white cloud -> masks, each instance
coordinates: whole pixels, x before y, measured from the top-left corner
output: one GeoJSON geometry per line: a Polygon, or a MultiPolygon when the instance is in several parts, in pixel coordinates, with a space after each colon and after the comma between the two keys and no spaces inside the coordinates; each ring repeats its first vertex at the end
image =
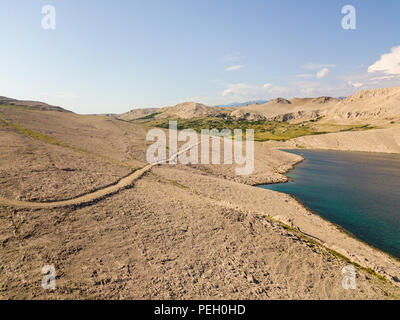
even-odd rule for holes
{"type": "Polygon", "coordinates": [[[337,66],[333,64],[320,64],[308,63],[302,66],[304,69],[311,70],[315,70],[323,68],[333,68],[337,66]]]}
{"type": "Polygon", "coordinates": [[[329,74],[330,70],[327,68],[322,68],[316,75],[318,79],[321,79],[325,77],[329,74]]]}
{"type": "Polygon", "coordinates": [[[227,71],[233,71],[238,70],[244,67],[244,65],[235,65],[231,66],[225,69],[227,71]]]}
{"type": "Polygon", "coordinates": [[[295,76],[298,78],[310,78],[314,76],[311,74],[299,74],[295,76]]]}
{"type": "Polygon", "coordinates": [[[235,84],[229,84],[227,85],[225,90],[222,92],[222,96],[227,97],[225,96],[230,96],[234,97],[239,96],[247,96],[252,94],[256,91],[261,90],[262,87],[258,87],[256,86],[243,83],[237,83],[235,84]]]}
{"type": "Polygon", "coordinates": [[[389,75],[374,77],[369,80],[374,81],[389,80],[400,79],[400,74],[398,75],[389,75]]]}
{"type": "Polygon", "coordinates": [[[261,99],[271,99],[279,97],[289,98],[297,97],[340,96],[346,96],[354,93],[358,90],[346,81],[333,85],[329,85],[316,81],[298,81],[287,84],[289,86],[281,86],[270,83],[262,84],[235,83],[226,85],[220,93],[213,96],[191,97],[185,100],[188,101],[197,101],[209,105],[213,105],[226,104],[234,102],[240,102],[261,99]]]}
{"type": "Polygon", "coordinates": [[[355,88],[360,88],[365,85],[363,84],[365,83],[359,82],[353,82],[349,81],[348,84],[355,88]]]}
{"type": "MultiPolygon", "coordinates": [[[[331,64],[316,64],[310,63],[303,66],[303,68],[311,71],[293,76],[288,78],[288,83],[283,86],[276,85],[272,83],[259,84],[239,83],[227,84],[219,83],[220,89],[212,95],[192,98],[186,100],[202,102],[211,105],[223,104],[261,99],[272,99],[278,97],[284,97],[289,99],[294,97],[343,96],[347,96],[364,89],[370,89],[378,87],[387,87],[400,86],[400,46],[391,50],[391,53],[382,55],[381,59],[369,68],[368,72],[363,70],[356,74],[340,75],[331,76],[325,81],[318,81],[315,79],[322,79],[331,73],[335,65],[331,64]]],[[[237,70],[244,66],[233,66],[227,69],[237,70]]],[[[360,69],[367,66],[360,65],[360,69]]]]}
{"type": "Polygon", "coordinates": [[[397,46],[392,48],[390,53],[383,54],[380,59],[368,68],[368,72],[370,73],[379,72],[383,72],[384,74],[391,75],[400,75],[400,46],[397,46]]]}
{"type": "Polygon", "coordinates": [[[274,85],[269,83],[262,85],[258,85],[242,83],[237,83],[235,84],[228,84],[225,89],[222,93],[222,96],[237,100],[252,100],[264,98],[287,93],[288,88],[274,85]]]}

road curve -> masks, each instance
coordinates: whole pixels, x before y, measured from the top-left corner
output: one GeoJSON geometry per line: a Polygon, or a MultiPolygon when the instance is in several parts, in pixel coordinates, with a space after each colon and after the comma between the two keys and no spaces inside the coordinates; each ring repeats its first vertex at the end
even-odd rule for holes
{"type": "Polygon", "coordinates": [[[181,154],[185,152],[198,145],[197,143],[178,152],[173,155],[167,160],[162,160],[148,165],[140,169],[135,171],[128,176],[120,180],[115,184],[85,195],[75,198],[67,200],[63,200],[51,202],[36,202],[24,201],[12,200],[0,197],[0,205],[4,205],[19,208],[30,208],[34,209],[63,207],[80,205],[92,202],[100,199],[104,197],[115,193],[125,188],[130,185],[135,181],[142,177],[145,172],[149,171],[153,167],[157,165],[166,163],[168,161],[172,161],[181,154]]]}

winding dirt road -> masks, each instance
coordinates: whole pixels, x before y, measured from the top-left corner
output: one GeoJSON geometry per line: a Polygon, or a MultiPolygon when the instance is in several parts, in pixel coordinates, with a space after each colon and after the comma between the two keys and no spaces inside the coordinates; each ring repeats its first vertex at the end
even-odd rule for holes
{"type": "Polygon", "coordinates": [[[62,207],[80,205],[92,202],[100,199],[104,197],[115,193],[127,187],[140,178],[148,171],[153,167],[160,164],[164,164],[168,161],[172,161],[181,154],[186,152],[192,148],[198,145],[199,143],[188,147],[176,153],[166,160],[162,160],[148,165],[140,169],[135,171],[128,176],[120,180],[115,184],[96,191],[79,197],[67,200],[63,200],[51,202],[35,202],[12,200],[0,197],[0,205],[3,205],[20,208],[31,208],[35,209],[50,208],[62,207]]]}

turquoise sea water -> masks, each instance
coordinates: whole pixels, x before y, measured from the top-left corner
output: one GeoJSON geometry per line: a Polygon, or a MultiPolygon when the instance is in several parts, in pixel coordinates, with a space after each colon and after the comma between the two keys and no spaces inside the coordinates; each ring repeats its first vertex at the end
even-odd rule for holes
{"type": "Polygon", "coordinates": [[[326,219],[339,225],[360,239],[373,246],[400,258],[400,155],[390,154],[354,152],[304,150],[284,150],[301,156],[306,159],[286,175],[293,180],[287,183],[259,186],[264,188],[278,191],[293,195],[311,209],[326,219]]]}

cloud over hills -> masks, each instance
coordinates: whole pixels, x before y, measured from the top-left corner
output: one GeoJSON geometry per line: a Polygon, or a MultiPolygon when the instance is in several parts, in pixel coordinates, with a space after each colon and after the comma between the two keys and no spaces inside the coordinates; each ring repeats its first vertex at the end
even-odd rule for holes
{"type": "Polygon", "coordinates": [[[400,46],[397,46],[392,48],[390,53],[383,54],[378,61],[377,61],[367,69],[369,73],[382,72],[387,75],[400,75],[400,46]]]}
{"type": "Polygon", "coordinates": [[[229,71],[233,71],[241,69],[245,66],[243,65],[235,65],[228,67],[224,70],[229,71]]]}

